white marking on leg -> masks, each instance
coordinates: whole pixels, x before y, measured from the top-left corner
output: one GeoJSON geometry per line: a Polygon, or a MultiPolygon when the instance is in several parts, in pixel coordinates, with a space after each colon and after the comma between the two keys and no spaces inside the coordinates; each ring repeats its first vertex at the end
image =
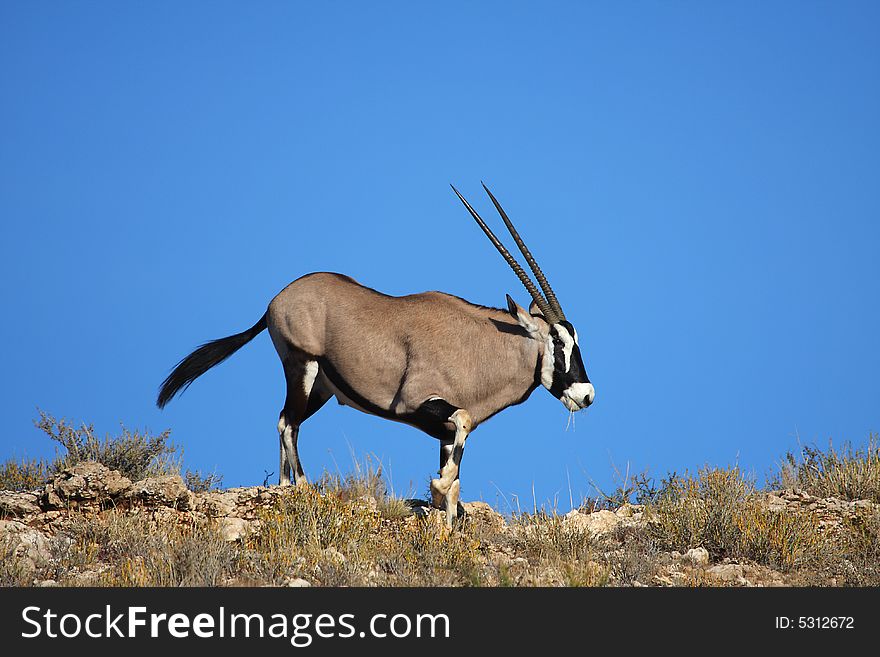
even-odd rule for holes
{"type": "Polygon", "coordinates": [[[431,481],[432,500],[439,502],[440,498],[444,498],[447,520],[447,526],[451,529],[456,516],[460,489],[460,485],[457,479],[460,465],[455,461],[455,453],[461,454],[472,426],[472,419],[469,413],[463,409],[458,409],[448,418],[455,425],[456,429],[452,450],[446,463],[440,470],[440,478],[431,481]]]}
{"type": "Polygon", "coordinates": [[[307,400],[310,395],[319,370],[319,366],[317,361],[306,361],[303,379],[303,387],[307,400]]]}
{"type": "Polygon", "coordinates": [[[291,472],[289,462],[286,453],[285,438],[284,436],[288,426],[282,413],[277,426],[280,440],[279,443],[280,458],[279,463],[279,486],[288,486],[291,482],[291,472]]]}
{"type": "Polygon", "coordinates": [[[457,517],[458,505],[460,494],[460,479],[455,479],[450,486],[445,499],[445,509],[448,529],[452,529],[454,519],[457,517]]]}
{"type": "Polygon", "coordinates": [[[285,462],[284,469],[284,473],[290,473],[283,479],[287,480],[286,484],[282,482],[282,485],[288,485],[292,483],[300,484],[298,476],[299,467],[297,454],[293,439],[294,431],[294,426],[287,423],[281,437],[283,462],[285,462]]]}

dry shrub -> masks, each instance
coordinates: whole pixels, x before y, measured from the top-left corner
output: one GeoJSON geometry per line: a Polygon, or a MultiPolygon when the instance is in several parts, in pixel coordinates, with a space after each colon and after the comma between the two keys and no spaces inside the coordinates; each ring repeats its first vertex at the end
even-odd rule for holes
{"type": "Polygon", "coordinates": [[[523,513],[511,517],[512,526],[506,543],[513,553],[528,560],[528,569],[516,580],[512,580],[509,572],[499,573],[499,582],[502,577],[511,584],[540,586],[557,585],[582,587],[589,586],[603,586],[608,583],[610,571],[608,566],[600,562],[601,554],[596,542],[588,532],[570,525],[554,511],[543,510],[533,514],[523,513]]]}
{"type": "Polygon", "coordinates": [[[877,434],[871,434],[865,447],[854,448],[850,443],[845,443],[841,449],[836,449],[830,441],[827,452],[810,446],[802,447],[799,453],[788,452],[773,483],[777,488],[798,489],[820,498],[835,497],[851,500],[868,499],[880,504],[880,441],[877,434]]]}
{"type": "Polygon", "coordinates": [[[378,585],[401,586],[467,585],[481,582],[478,571],[480,541],[464,528],[450,534],[435,515],[422,518],[407,514],[407,518],[383,519],[381,511],[365,507],[361,499],[363,482],[352,481],[344,487],[324,493],[313,487],[293,488],[272,507],[261,512],[259,532],[248,540],[248,574],[257,581],[280,585],[292,577],[301,577],[322,585],[378,585]]]}
{"type": "Polygon", "coordinates": [[[862,513],[846,522],[836,545],[836,549],[829,560],[819,564],[822,568],[841,580],[837,583],[848,586],[880,586],[880,510],[875,510],[862,513]]]}
{"type": "Polygon", "coordinates": [[[700,470],[696,476],[687,475],[670,477],[656,503],[648,508],[659,538],[668,548],[683,551],[693,547],[702,546],[715,556],[725,556],[735,547],[738,538],[737,517],[745,501],[754,493],[754,487],[737,467],[726,469],[711,469],[707,467],[700,470]]]}
{"type": "Polygon", "coordinates": [[[394,523],[393,529],[374,542],[374,555],[379,567],[375,583],[397,586],[477,586],[485,584],[486,574],[482,572],[481,542],[465,524],[459,524],[457,529],[450,533],[438,514],[422,518],[414,516],[403,522],[394,523]]]}
{"type": "Polygon", "coordinates": [[[516,546],[518,552],[522,552],[526,558],[559,562],[572,561],[588,561],[594,554],[594,541],[588,532],[574,528],[566,524],[564,518],[554,513],[540,512],[535,514],[520,514],[513,517],[513,525],[518,528],[516,546]]]}
{"type": "Polygon", "coordinates": [[[701,546],[707,549],[713,559],[728,557],[749,559],[779,569],[788,570],[814,562],[825,543],[813,515],[807,512],[771,511],[761,503],[752,481],[737,467],[716,469],[702,468],[696,476],[687,475],[670,479],[655,504],[647,507],[655,537],[668,549],[683,551],[701,546]]]}
{"type": "Polygon", "coordinates": [[[195,493],[202,493],[217,490],[221,487],[223,477],[215,472],[204,474],[198,470],[193,471],[187,470],[183,477],[187,488],[195,493]]]}
{"type": "Polygon", "coordinates": [[[814,566],[817,562],[826,546],[825,538],[820,531],[816,516],[806,511],[771,511],[754,500],[749,500],[736,516],[738,537],[733,556],[750,559],[754,561],[782,571],[790,571],[797,568],[814,566]]]}
{"type": "Polygon", "coordinates": [[[147,514],[132,514],[119,511],[111,511],[100,515],[76,517],[69,525],[66,533],[72,541],[60,564],[68,576],[87,569],[97,570],[99,576],[91,583],[108,586],[216,586],[226,582],[237,573],[239,556],[235,547],[224,540],[214,524],[206,522],[159,527],[147,514]]]}
{"type": "MultiPolygon", "coordinates": [[[[627,469],[623,474],[615,467],[613,472],[614,478],[618,483],[612,492],[607,492],[601,489],[596,483],[591,481],[591,485],[597,492],[597,496],[585,497],[578,508],[588,513],[599,510],[614,510],[626,504],[635,504],[640,505],[652,503],[656,500],[666,481],[665,479],[659,487],[654,478],[650,476],[646,469],[632,476],[627,469]]],[[[674,473],[670,476],[675,477],[674,473]]]]}
{"type": "Polygon", "coordinates": [[[92,425],[83,424],[78,428],[63,418],[59,420],[40,410],[40,418],[35,422],[36,426],[64,449],[52,465],[53,472],[84,461],[97,461],[134,481],[150,477],[180,472],[178,448],[169,444],[170,430],[155,436],[145,432],[132,431],[123,426],[120,435],[98,438],[92,425]]]}
{"type": "Polygon", "coordinates": [[[361,505],[348,501],[341,495],[332,491],[322,495],[319,488],[310,487],[293,487],[271,507],[260,512],[260,531],[247,541],[251,552],[251,573],[261,581],[279,584],[302,563],[318,563],[322,558],[324,550],[331,548],[341,554],[347,559],[356,555],[367,546],[369,537],[378,527],[378,517],[361,505]]]}
{"type": "Polygon", "coordinates": [[[642,526],[622,525],[614,531],[607,542],[609,547],[617,546],[604,552],[604,560],[609,568],[611,580],[616,586],[632,586],[649,583],[658,572],[662,563],[662,553],[651,531],[642,526]]]}
{"type": "Polygon", "coordinates": [[[65,419],[58,419],[40,410],[35,425],[61,448],[53,460],[35,459],[8,460],[0,465],[0,490],[33,490],[42,486],[62,469],[86,461],[96,461],[132,480],[137,481],[145,478],[173,474],[182,474],[188,487],[195,492],[204,492],[219,488],[222,482],[222,476],[215,473],[204,475],[198,471],[182,471],[182,450],[169,442],[170,430],[155,436],[145,431],[131,430],[122,425],[120,434],[113,436],[108,434],[102,439],[97,436],[93,425],[84,423],[77,427],[65,419]]]}
{"type": "Polygon", "coordinates": [[[50,478],[54,470],[51,464],[43,459],[21,459],[20,461],[10,460],[0,464],[0,490],[29,491],[39,488],[50,478]]]}
{"type": "Polygon", "coordinates": [[[12,536],[5,534],[0,537],[0,586],[26,586],[32,584],[33,574],[33,569],[28,567],[27,562],[16,553],[16,544],[12,536]]]}

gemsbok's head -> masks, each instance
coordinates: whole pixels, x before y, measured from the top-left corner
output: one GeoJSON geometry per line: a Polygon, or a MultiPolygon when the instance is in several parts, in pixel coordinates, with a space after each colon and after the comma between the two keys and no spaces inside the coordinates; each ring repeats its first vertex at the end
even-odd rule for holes
{"type": "Polygon", "coordinates": [[[543,346],[541,365],[541,383],[572,412],[587,408],[594,401],[595,391],[588,377],[581,353],[576,329],[566,318],[559,302],[544,274],[498,201],[487,187],[482,184],[524,257],[540,286],[540,290],[479,215],[453,185],[453,190],[492,243],[516,274],[533,299],[528,311],[519,306],[508,294],[507,299],[509,312],[532,339],[539,341],[543,346]]]}

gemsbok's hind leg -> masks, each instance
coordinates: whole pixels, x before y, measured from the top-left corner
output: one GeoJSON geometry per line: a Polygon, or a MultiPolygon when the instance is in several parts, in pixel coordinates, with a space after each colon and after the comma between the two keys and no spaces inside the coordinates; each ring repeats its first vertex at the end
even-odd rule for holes
{"type": "Polygon", "coordinates": [[[308,483],[299,458],[297,446],[300,425],[326,403],[331,394],[316,383],[319,367],[317,361],[309,359],[305,354],[290,353],[283,363],[287,385],[287,395],[284,407],[280,414],[278,425],[280,444],[279,485],[284,486],[292,484],[303,485],[308,483]]]}
{"type": "Polygon", "coordinates": [[[283,409],[279,418],[278,427],[280,442],[279,485],[286,486],[292,483],[299,483],[302,470],[298,455],[297,444],[299,426],[290,424],[283,409]]]}

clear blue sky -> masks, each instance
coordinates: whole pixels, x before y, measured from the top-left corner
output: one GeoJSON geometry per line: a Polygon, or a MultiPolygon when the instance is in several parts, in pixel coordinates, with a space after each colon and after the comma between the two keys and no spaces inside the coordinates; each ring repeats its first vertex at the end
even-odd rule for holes
{"type": "MultiPolygon", "coordinates": [[[[160,412],[154,406],[157,387],[173,365],[201,342],[246,329],[260,317],[272,296],[290,281],[313,270],[340,271],[391,295],[439,289],[488,305],[503,305],[507,291],[524,304],[528,296],[449,190],[452,181],[494,221],[478,181],[491,185],[543,265],[578,332],[597,397],[566,431],[567,411],[544,390],[485,424],[470,439],[462,470],[464,499],[523,500],[567,499],[613,482],[612,465],[655,473],[737,461],[761,478],[797,442],[861,441],[880,426],[878,325],[880,221],[880,6],[874,2],[411,3],[316,2],[4,2],[0,6],[0,277],[3,293],[0,457],[51,455],[53,446],[32,427],[37,408],[109,431],[125,425],[172,431],[190,467],[221,472],[227,485],[254,485],[278,467],[276,420],[285,393],[281,367],[265,333],[160,412]]],[[[308,475],[350,466],[350,454],[374,453],[386,463],[397,491],[423,493],[438,461],[436,442],[418,431],[330,404],[301,430],[301,454],[308,475]]]]}

